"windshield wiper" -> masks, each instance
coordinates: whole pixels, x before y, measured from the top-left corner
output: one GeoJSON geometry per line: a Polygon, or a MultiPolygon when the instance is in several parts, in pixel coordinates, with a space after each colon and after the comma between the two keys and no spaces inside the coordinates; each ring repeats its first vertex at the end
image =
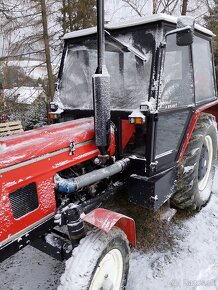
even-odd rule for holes
{"type": "Polygon", "coordinates": [[[112,40],[116,43],[120,45],[121,46],[126,49],[126,51],[132,52],[133,54],[139,58],[144,61],[147,61],[147,59],[145,55],[138,50],[132,46],[123,42],[122,42],[114,37],[107,31],[105,30],[106,35],[112,40]]]}

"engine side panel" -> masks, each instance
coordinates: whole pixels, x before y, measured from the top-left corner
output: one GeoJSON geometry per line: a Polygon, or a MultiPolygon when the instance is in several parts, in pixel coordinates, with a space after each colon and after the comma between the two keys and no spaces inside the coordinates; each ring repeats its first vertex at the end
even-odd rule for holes
{"type": "MultiPolygon", "coordinates": [[[[0,180],[0,188],[1,192],[0,197],[0,206],[1,210],[0,215],[0,247],[5,244],[19,237],[23,232],[27,232],[29,231],[44,219],[54,214],[56,210],[56,204],[54,188],[54,175],[58,172],[64,169],[95,157],[100,153],[92,140],[89,142],[79,143],[76,147],[74,155],[70,155],[70,150],[67,148],[44,155],[39,158],[35,158],[0,170],[1,177],[0,180]],[[10,199],[10,194],[32,183],[36,183],[38,199],[38,208],[28,213],[21,217],[16,219],[13,213],[12,207],[10,199]]],[[[20,198],[20,202],[22,202],[22,198],[20,198]]]]}

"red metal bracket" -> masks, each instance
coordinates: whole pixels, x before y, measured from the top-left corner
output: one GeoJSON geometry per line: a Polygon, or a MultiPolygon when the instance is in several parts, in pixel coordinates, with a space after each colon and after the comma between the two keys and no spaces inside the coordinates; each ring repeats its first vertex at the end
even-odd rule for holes
{"type": "Polygon", "coordinates": [[[133,219],[124,215],[105,209],[101,208],[97,208],[89,213],[83,217],[81,217],[83,221],[93,225],[98,228],[108,233],[111,229],[115,226],[119,228],[125,232],[130,243],[134,246],[136,245],[136,236],[135,223],[133,219]]]}

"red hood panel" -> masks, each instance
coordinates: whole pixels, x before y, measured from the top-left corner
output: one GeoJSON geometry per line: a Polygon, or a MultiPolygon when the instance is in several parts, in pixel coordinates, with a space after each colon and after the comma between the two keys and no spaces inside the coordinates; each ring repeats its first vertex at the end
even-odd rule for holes
{"type": "Polygon", "coordinates": [[[0,169],[34,158],[65,148],[69,147],[70,143],[74,140],[75,144],[84,142],[90,140],[94,138],[94,122],[93,118],[83,118],[85,119],[80,119],[66,122],[43,127],[29,131],[24,132],[13,136],[0,138],[0,169]]]}

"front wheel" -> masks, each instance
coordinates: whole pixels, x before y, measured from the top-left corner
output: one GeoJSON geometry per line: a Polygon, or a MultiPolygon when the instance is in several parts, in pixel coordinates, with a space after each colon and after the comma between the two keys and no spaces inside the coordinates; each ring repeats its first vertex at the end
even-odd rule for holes
{"type": "Polygon", "coordinates": [[[129,267],[129,243],[123,231],[115,227],[108,234],[99,230],[90,231],[85,238],[81,240],[79,246],[74,249],[71,258],[66,263],[66,269],[61,278],[61,284],[58,288],[58,290],[118,290],[125,289],[129,267]]]}
{"type": "Polygon", "coordinates": [[[178,208],[183,209],[199,209],[207,203],[211,195],[214,171],[213,162],[216,157],[217,145],[217,134],[215,118],[211,114],[201,113],[191,137],[185,153],[181,161],[178,166],[177,186],[177,190],[171,199],[171,203],[178,208]]]}

